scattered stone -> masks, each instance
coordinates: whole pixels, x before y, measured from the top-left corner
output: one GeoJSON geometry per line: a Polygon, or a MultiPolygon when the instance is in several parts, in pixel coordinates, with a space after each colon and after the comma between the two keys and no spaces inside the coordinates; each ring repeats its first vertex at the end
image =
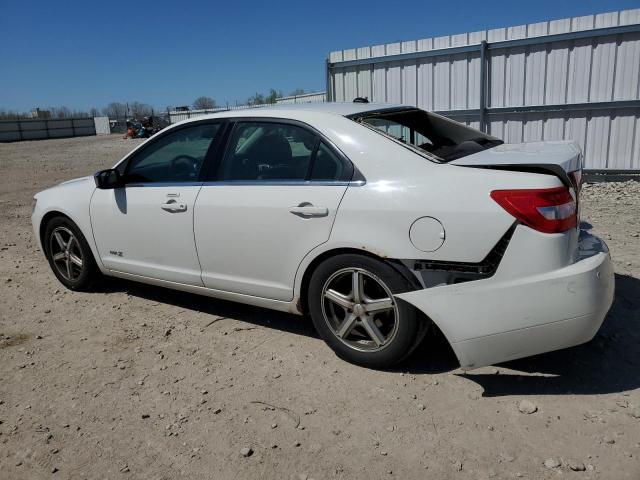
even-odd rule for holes
{"type": "Polygon", "coordinates": [[[125,465],[121,467],[120,472],[122,473],[126,473],[130,472],[130,470],[128,466],[129,465],[125,465]]]}
{"type": "Polygon", "coordinates": [[[544,465],[546,468],[553,469],[557,468],[561,465],[559,460],[555,458],[549,458],[544,461],[544,465]]]}
{"type": "Polygon", "coordinates": [[[385,456],[389,455],[388,454],[388,452],[383,450],[384,451],[380,451],[380,455],[385,456]]]}
{"type": "Polygon", "coordinates": [[[150,415],[148,414],[142,414],[141,417],[142,419],[146,419],[150,418],[150,415]]]}
{"type": "Polygon", "coordinates": [[[458,471],[462,471],[463,469],[463,465],[461,461],[457,461],[453,463],[454,470],[458,471]]]}
{"type": "Polygon", "coordinates": [[[277,428],[278,425],[276,423],[272,423],[274,424],[271,424],[271,428],[273,429],[277,428]]]}
{"type": "Polygon", "coordinates": [[[630,412],[629,413],[631,417],[638,419],[640,419],[640,406],[635,406],[637,407],[632,408],[630,412]]]}
{"type": "Polygon", "coordinates": [[[605,443],[611,445],[616,443],[615,439],[614,439],[610,437],[604,437],[604,439],[603,439],[605,443]]]}
{"type": "Polygon", "coordinates": [[[425,410],[425,405],[421,403],[417,405],[417,408],[422,411],[423,410],[425,410]]]}
{"type": "Polygon", "coordinates": [[[575,459],[567,459],[566,462],[567,466],[573,471],[585,471],[586,469],[585,464],[575,459]]]}
{"type": "Polygon", "coordinates": [[[59,471],[60,470],[56,467],[54,467],[51,469],[51,473],[55,473],[59,471]]]}
{"type": "Polygon", "coordinates": [[[300,447],[301,445],[302,444],[298,441],[295,441],[293,444],[294,447],[300,447]]]}
{"type": "Polygon", "coordinates": [[[521,413],[526,414],[532,414],[538,411],[538,407],[535,404],[528,400],[523,400],[518,404],[518,409],[521,413]]]}
{"type": "Polygon", "coordinates": [[[51,313],[51,310],[49,309],[47,309],[43,311],[45,312],[43,313],[47,314],[51,313]]]}
{"type": "Polygon", "coordinates": [[[250,457],[253,453],[253,449],[249,447],[245,447],[240,450],[240,454],[244,457],[250,457]]]}

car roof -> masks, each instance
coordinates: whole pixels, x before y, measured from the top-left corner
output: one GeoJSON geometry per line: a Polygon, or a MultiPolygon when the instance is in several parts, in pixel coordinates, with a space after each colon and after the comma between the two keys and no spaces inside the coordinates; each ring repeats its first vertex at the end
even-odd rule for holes
{"type": "Polygon", "coordinates": [[[316,102],[318,103],[294,104],[277,104],[266,106],[232,110],[227,110],[205,115],[199,115],[191,119],[179,122],[182,123],[210,118],[249,117],[273,117],[273,116],[296,119],[296,112],[315,112],[343,116],[347,116],[372,111],[399,108],[416,108],[411,106],[387,103],[365,103],[343,102],[316,102]]]}

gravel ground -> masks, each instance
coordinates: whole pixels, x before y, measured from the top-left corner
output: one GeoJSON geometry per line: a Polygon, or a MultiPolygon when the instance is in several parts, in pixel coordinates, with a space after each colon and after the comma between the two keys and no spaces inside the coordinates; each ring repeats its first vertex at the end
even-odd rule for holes
{"type": "Polygon", "coordinates": [[[309,319],[127,282],[108,281],[97,294],[73,293],[64,289],[56,280],[34,242],[29,219],[32,194],[48,186],[110,166],[138,142],[115,136],[0,144],[0,477],[4,479],[39,478],[134,478],[138,479],[261,478],[367,478],[436,479],[545,478],[639,479],[640,468],[640,182],[586,185],[581,214],[609,244],[615,264],[617,289],[615,305],[594,341],[576,348],[463,373],[446,343],[435,332],[397,371],[374,371],[353,366],[337,359],[314,332],[309,319]]]}

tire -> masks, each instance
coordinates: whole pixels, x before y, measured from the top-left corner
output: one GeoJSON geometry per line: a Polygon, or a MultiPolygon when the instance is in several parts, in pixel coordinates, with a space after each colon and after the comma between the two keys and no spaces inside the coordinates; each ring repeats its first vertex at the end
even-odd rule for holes
{"type": "Polygon", "coordinates": [[[78,291],[89,291],[99,278],[100,273],[90,248],[84,236],[75,223],[66,217],[59,216],[53,218],[47,223],[43,240],[43,247],[53,273],[64,286],[71,290],[78,291]]]}
{"type": "Polygon", "coordinates": [[[394,299],[393,295],[414,290],[410,282],[389,264],[364,255],[352,254],[342,254],[328,259],[321,263],[312,274],[308,291],[309,312],[320,336],[339,357],[349,362],[371,368],[389,368],[405,359],[420,342],[426,333],[428,324],[425,318],[407,303],[394,299]],[[354,284],[361,294],[354,300],[354,284]]]}

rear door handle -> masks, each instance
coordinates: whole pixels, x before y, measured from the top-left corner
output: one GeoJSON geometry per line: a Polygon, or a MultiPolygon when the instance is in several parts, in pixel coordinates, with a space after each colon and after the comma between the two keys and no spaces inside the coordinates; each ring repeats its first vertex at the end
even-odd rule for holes
{"type": "Polygon", "coordinates": [[[328,208],[321,206],[314,206],[308,202],[304,202],[296,206],[290,207],[289,211],[294,214],[303,217],[323,217],[328,215],[328,208]]]}
{"type": "Polygon", "coordinates": [[[161,205],[161,208],[166,211],[173,213],[183,212],[187,210],[187,205],[183,203],[178,203],[174,200],[169,200],[168,202],[161,205]]]}

